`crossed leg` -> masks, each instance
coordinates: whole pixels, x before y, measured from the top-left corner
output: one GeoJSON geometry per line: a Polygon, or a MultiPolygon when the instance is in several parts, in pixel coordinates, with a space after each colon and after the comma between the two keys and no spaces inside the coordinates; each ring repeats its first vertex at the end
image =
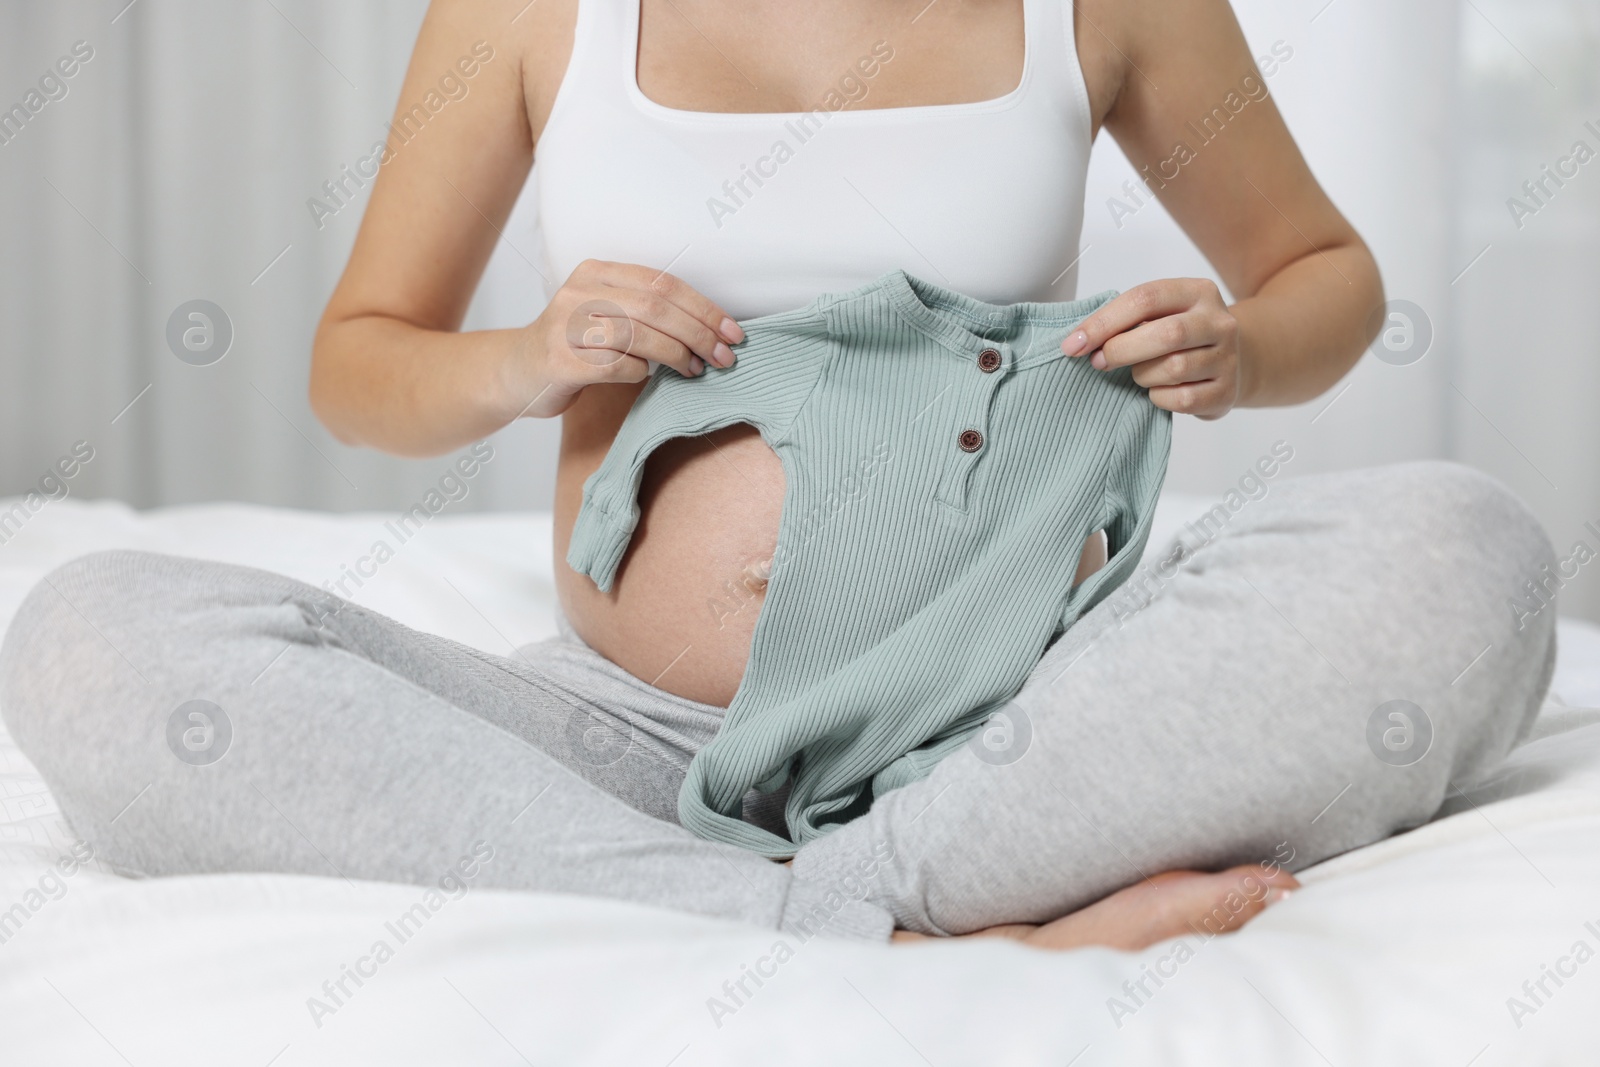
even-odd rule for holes
{"type": "MultiPolygon", "coordinates": [[[[929,777],[880,797],[866,815],[801,848],[793,869],[806,880],[825,881],[877,850],[894,858],[878,865],[866,898],[892,911],[900,928],[928,934],[962,934],[1008,924],[1047,924],[1164,872],[1267,863],[1294,870],[1427,821],[1454,786],[1492,768],[1527,731],[1555,668],[1554,612],[1518,613],[1510,604],[1554,557],[1548,538],[1526,508],[1496,481],[1458,465],[1432,462],[1298,478],[1275,484],[1266,498],[1186,530],[1153,571],[1142,571],[1055,642],[1007,709],[1011,750],[970,745],[947,757],[929,777]]],[[[1135,892],[1124,923],[1145,922],[1135,892]]]]}

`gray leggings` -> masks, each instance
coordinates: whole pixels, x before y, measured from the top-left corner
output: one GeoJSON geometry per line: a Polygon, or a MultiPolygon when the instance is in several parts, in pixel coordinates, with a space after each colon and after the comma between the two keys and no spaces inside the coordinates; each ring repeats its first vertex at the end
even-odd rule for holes
{"type": "MultiPolygon", "coordinates": [[[[658,691],[613,666],[569,634],[499,657],[416,631],[294,580],[248,568],[134,552],[97,553],[60,567],[28,595],[0,650],[0,709],[14,737],[43,773],[75,831],[127,874],[272,871],[578,893],[652,904],[800,933],[883,939],[892,925],[939,934],[1056,917],[1157,871],[1279,859],[1293,870],[1428,820],[1451,789],[1491,769],[1528,730],[1554,670],[1554,608],[1513,610],[1554,553],[1538,522],[1497,481],[1454,464],[1420,463],[1281,481],[1265,497],[1191,527],[1047,651],[1016,700],[928,778],[880,797],[869,813],[799,850],[793,869],[692,836],[675,823],[676,797],[688,760],[717,730],[723,710],[658,691]]],[[[750,804],[748,818],[770,821],[772,809],[750,804]]]]}

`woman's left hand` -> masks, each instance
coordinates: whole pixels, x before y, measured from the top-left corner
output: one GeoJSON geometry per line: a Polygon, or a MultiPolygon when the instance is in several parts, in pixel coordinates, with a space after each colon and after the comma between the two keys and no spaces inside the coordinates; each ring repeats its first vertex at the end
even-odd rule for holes
{"type": "Polygon", "coordinates": [[[1150,400],[1159,407],[1209,420],[1221,417],[1234,407],[1240,395],[1239,325],[1214,282],[1203,279],[1168,279],[1142,284],[1117,296],[1083,321],[1061,344],[1067,357],[1088,357],[1098,370],[1130,365],[1134,381],[1149,391],[1150,400]]]}

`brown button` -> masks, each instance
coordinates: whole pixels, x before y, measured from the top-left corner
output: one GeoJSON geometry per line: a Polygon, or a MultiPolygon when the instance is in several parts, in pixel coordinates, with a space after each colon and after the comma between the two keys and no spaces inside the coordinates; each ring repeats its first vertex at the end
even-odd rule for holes
{"type": "Polygon", "coordinates": [[[978,366],[984,373],[992,373],[1002,365],[1002,357],[998,351],[990,347],[981,351],[977,360],[978,366]]]}
{"type": "Polygon", "coordinates": [[[975,429],[968,429],[961,432],[958,438],[958,445],[964,451],[970,453],[978,451],[982,447],[984,440],[983,435],[975,429]]]}

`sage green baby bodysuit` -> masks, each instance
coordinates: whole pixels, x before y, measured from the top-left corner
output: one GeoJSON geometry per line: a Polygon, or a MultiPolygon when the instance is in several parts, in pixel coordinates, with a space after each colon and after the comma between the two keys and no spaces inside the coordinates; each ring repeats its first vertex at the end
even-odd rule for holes
{"type": "Polygon", "coordinates": [[[608,591],[639,518],[637,495],[645,460],[662,442],[738,423],[754,424],[782,461],[786,483],[777,547],[745,674],[719,733],[693,758],[679,797],[680,822],[697,835],[779,858],[869,808],[874,797],[924,776],[1018,691],[1050,641],[1131,574],[1147,537],[1170,450],[1170,414],[1154,406],[1126,368],[1103,371],[1061,354],[1060,340],[1115,293],[1065,303],[988,304],[894,270],[855,290],[821,296],[807,307],[748,320],[735,365],[689,378],[659,367],[633,405],[603,463],[586,482],[567,562],[608,591]],[[771,792],[787,784],[787,839],[739,818],[748,791],[771,792]],[[1109,538],[1110,563],[1075,589],[1072,584],[1085,538],[1103,527],[1109,538]]]}

